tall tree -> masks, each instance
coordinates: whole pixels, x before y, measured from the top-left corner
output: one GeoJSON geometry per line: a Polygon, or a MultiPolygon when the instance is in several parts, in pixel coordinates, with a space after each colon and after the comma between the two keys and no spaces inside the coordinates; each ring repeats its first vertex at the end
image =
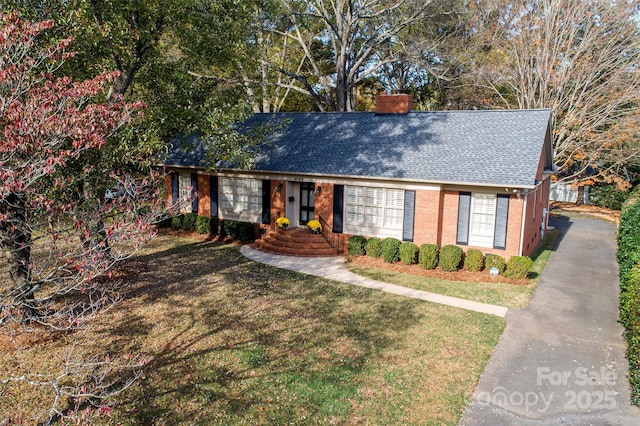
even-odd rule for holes
{"type": "MultiPolygon", "coordinates": [[[[119,262],[128,258],[153,235],[151,223],[156,213],[158,176],[150,172],[145,176],[116,169],[102,179],[120,187],[121,195],[108,198],[91,186],[94,164],[89,158],[104,148],[113,134],[136,117],[144,106],[138,103],[125,103],[117,97],[105,102],[105,89],[118,77],[118,73],[102,74],[92,79],[76,82],[68,77],[55,77],[65,60],[73,55],[69,50],[71,39],[54,40],[46,37],[54,22],[30,23],[13,14],[0,15],[0,245],[8,265],[8,274],[0,280],[0,325],[7,328],[12,322],[26,324],[43,331],[71,330],[117,300],[119,290],[98,279],[110,272],[119,262]]],[[[117,389],[101,381],[84,378],[77,387],[44,380],[57,393],[49,413],[49,420],[62,414],[57,405],[64,402],[64,397],[94,396],[99,398],[117,389]]],[[[1,380],[3,388],[14,382],[45,386],[36,372],[1,380]]],[[[70,380],[68,366],[67,372],[59,377],[70,380]]]]}
{"type": "Polygon", "coordinates": [[[419,20],[402,31],[394,38],[394,43],[379,48],[376,54],[378,61],[383,64],[375,75],[385,89],[394,92],[412,93],[415,107],[425,110],[446,108],[446,97],[447,87],[460,75],[456,58],[453,54],[455,43],[459,42],[461,32],[465,30],[465,17],[468,13],[465,0],[440,0],[430,4],[425,10],[419,20]]]}
{"type": "Polygon", "coordinates": [[[286,0],[286,26],[276,26],[273,30],[297,44],[303,53],[304,64],[296,69],[289,69],[273,64],[285,75],[296,80],[300,88],[312,98],[319,110],[353,111],[356,106],[356,89],[386,63],[397,58],[380,57],[375,54],[384,50],[385,46],[392,45],[402,31],[422,18],[431,1],[417,2],[406,0],[385,1],[373,0],[358,1],[342,0],[333,1],[317,0],[286,0]]]}
{"type": "Polygon", "coordinates": [[[640,142],[638,138],[638,126],[640,99],[640,44],[640,29],[637,22],[638,2],[595,0],[521,0],[517,1],[481,2],[488,20],[484,22],[483,30],[476,33],[475,67],[469,69],[475,82],[499,97],[502,107],[515,108],[552,108],[554,117],[554,138],[555,160],[559,168],[561,180],[577,180],[583,184],[589,184],[597,179],[614,180],[624,187],[625,179],[624,167],[640,160],[640,142]]]}

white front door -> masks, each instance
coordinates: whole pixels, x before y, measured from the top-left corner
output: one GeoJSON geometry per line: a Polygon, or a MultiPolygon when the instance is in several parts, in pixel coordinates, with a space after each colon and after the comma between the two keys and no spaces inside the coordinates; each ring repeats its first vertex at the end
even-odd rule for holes
{"type": "Polygon", "coordinates": [[[300,183],[296,182],[287,182],[286,193],[286,216],[290,221],[290,227],[295,228],[300,226],[300,183]]]}

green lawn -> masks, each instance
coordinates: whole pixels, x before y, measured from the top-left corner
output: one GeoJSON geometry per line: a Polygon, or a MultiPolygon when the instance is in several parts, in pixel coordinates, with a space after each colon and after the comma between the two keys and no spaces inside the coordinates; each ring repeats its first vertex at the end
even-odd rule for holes
{"type": "Polygon", "coordinates": [[[352,263],[347,263],[347,268],[352,272],[376,280],[424,291],[486,303],[512,308],[524,307],[528,302],[536,285],[515,285],[502,283],[453,281],[398,272],[377,268],[368,268],[359,266],[352,263]]]}
{"type": "MultiPolygon", "coordinates": [[[[124,301],[86,329],[92,338],[88,349],[99,356],[133,353],[147,358],[144,377],[112,403],[111,417],[101,421],[111,424],[355,424],[456,424],[505,325],[505,319],[401,297],[256,264],[241,256],[237,246],[165,236],[157,238],[136,260],[140,272],[132,280],[124,301]]],[[[30,349],[0,356],[0,376],[20,368],[46,369],[69,350],[60,342],[36,344],[30,349]]],[[[21,407],[14,413],[26,415],[33,400],[45,401],[46,397],[12,387],[0,402],[0,412],[7,413],[11,407],[21,407]]]]}

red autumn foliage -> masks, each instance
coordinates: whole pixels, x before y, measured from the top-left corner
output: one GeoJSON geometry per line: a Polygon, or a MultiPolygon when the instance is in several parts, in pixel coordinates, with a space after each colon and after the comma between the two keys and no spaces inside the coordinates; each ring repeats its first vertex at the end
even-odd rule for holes
{"type": "MultiPolygon", "coordinates": [[[[127,103],[118,98],[106,100],[105,90],[119,74],[110,72],[78,83],[68,76],[55,76],[66,59],[74,54],[69,50],[73,39],[53,41],[46,37],[55,24],[50,21],[33,23],[22,20],[19,15],[0,13],[0,246],[6,256],[0,266],[0,331],[21,329],[23,334],[32,331],[37,335],[71,332],[82,328],[92,316],[122,299],[119,280],[107,278],[112,269],[131,256],[154,235],[153,221],[158,217],[161,206],[157,192],[161,180],[158,174],[129,160],[126,168],[107,167],[100,161],[107,156],[115,133],[138,116],[145,106],[140,103],[127,103]],[[104,190],[96,187],[96,182],[106,182],[121,189],[117,196],[106,197],[104,190]]],[[[95,414],[109,416],[111,410],[102,401],[128,387],[140,376],[142,363],[134,356],[127,356],[124,363],[107,360],[101,361],[99,356],[71,354],[62,367],[63,374],[43,374],[29,370],[0,380],[3,389],[16,382],[55,391],[54,404],[44,412],[33,414],[47,422],[68,418],[84,421],[84,417],[95,414]]]]}

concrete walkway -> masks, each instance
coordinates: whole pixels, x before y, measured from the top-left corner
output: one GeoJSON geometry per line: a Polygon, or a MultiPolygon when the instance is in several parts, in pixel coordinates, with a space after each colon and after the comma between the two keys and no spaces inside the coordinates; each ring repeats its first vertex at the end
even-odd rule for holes
{"type": "Polygon", "coordinates": [[[551,224],[561,231],[561,236],[552,254],[530,303],[526,308],[510,310],[507,316],[507,326],[489,361],[471,401],[459,425],[640,425],[639,410],[629,404],[630,395],[625,354],[626,346],[622,337],[623,327],[617,322],[619,286],[618,268],[616,260],[615,225],[595,219],[557,218],[551,224]]]}
{"type": "Polygon", "coordinates": [[[275,255],[253,249],[247,245],[243,245],[240,252],[246,257],[254,261],[289,270],[368,288],[375,289],[398,295],[450,306],[503,317],[507,314],[507,308],[500,306],[466,300],[458,298],[426,292],[370,279],[353,273],[347,270],[344,264],[345,259],[340,257],[322,257],[321,267],[317,257],[310,258],[275,255]]]}

